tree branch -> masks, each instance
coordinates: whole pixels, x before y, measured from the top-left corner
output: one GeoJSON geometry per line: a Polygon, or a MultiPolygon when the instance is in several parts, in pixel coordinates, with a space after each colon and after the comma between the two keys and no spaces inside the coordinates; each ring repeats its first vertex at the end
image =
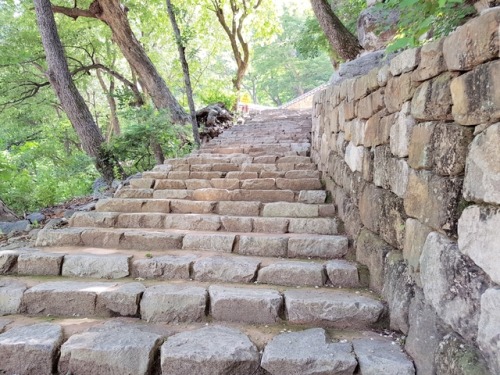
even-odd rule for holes
{"type": "Polygon", "coordinates": [[[53,5],[52,4],[52,9],[54,13],[58,13],[63,14],[76,20],[79,17],[97,18],[97,16],[89,10],[82,9],[78,8],[71,8],[53,5]]]}

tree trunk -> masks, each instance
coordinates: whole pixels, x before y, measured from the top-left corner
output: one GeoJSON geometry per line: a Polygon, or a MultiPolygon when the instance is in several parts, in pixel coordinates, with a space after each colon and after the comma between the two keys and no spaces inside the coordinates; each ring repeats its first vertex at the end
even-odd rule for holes
{"type": "Polygon", "coordinates": [[[71,17],[76,18],[81,16],[96,18],[106,23],[110,28],[112,32],[113,41],[117,44],[124,56],[138,75],[141,83],[151,98],[154,104],[157,109],[169,109],[172,120],[177,123],[184,123],[189,118],[173,95],[151,61],[140,43],[135,36],[130,26],[126,13],[128,9],[121,4],[119,0],[94,0],[87,10],[76,8],[69,8],[57,6],[53,6],[54,12],[62,13],[71,17]]]}
{"type": "Polygon", "coordinates": [[[192,129],[194,140],[199,149],[200,145],[200,139],[196,114],[195,104],[194,104],[192,88],[190,77],[189,66],[185,54],[185,47],[183,44],[179,27],[178,26],[175,15],[172,5],[171,0],[166,0],[168,13],[174,32],[183,71],[185,87],[188,101],[191,118],[192,129]]]}
{"type": "Polygon", "coordinates": [[[46,74],[52,87],[54,89],[63,109],[67,115],[81,141],[84,151],[90,156],[95,159],[96,167],[106,181],[110,183],[114,177],[114,164],[113,159],[109,153],[102,148],[104,140],[100,131],[96,124],[88,107],[76,87],[72,79],[64,54],[63,48],[58,34],[50,1],[48,0],[34,0],[38,26],[46,56],[48,68],[46,74]]]}
{"type": "Polygon", "coordinates": [[[0,221],[8,222],[12,222],[20,219],[14,214],[14,212],[9,209],[0,198],[0,221]]]}
{"type": "Polygon", "coordinates": [[[110,128],[108,132],[107,141],[109,142],[112,134],[117,135],[121,135],[121,129],[119,121],[117,114],[117,110],[116,101],[114,97],[114,78],[110,76],[110,80],[109,89],[102,76],[98,68],[96,72],[99,82],[104,93],[106,97],[110,111],[110,128]]]}
{"type": "Polygon", "coordinates": [[[329,4],[328,0],[310,0],[315,15],[333,50],[337,51],[340,57],[345,60],[354,60],[362,50],[356,37],[346,28],[335,14],[329,4]]]}
{"type": "Polygon", "coordinates": [[[153,135],[150,142],[150,146],[153,152],[157,166],[158,165],[164,164],[165,158],[162,147],[161,146],[158,142],[154,136],[153,135]]]}

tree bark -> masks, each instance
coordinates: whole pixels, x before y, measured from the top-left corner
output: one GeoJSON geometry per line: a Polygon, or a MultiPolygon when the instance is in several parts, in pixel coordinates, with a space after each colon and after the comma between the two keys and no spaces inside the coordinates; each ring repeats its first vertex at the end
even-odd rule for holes
{"type": "Polygon", "coordinates": [[[107,85],[99,70],[96,70],[97,76],[102,89],[106,97],[110,111],[110,127],[106,141],[109,142],[111,138],[111,135],[121,135],[121,129],[119,121],[117,114],[117,110],[116,101],[114,97],[114,78],[111,76],[109,80],[109,88],[107,85]]]}
{"type": "Polygon", "coordinates": [[[342,23],[334,13],[328,1],[329,0],[310,0],[315,15],[333,50],[337,51],[340,57],[345,60],[354,60],[362,50],[357,39],[342,23]]]}
{"type": "Polygon", "coordinates": [[[140,78],[140,82],[144,85],[154,104],[157,109],[169,109],[172,120],[177,123],[182,123],[187,122],[188,116],[173,95],[151,61],[140,43],[135,36],[131,28],[126,14],[127,8],[123,7],[119,0],[94,0],[87,10],[76,8],[71,8],[56,6],[52,7],[54,12],[61,13],[74,18],[81,17],[87,17],[96,18],[107,24],[111,28],[113,40],[119,47],[124,56],[140,78]]]}
{"type": "MultiPolygon", "coordinates": [[[[218,20],[225,32],[228,36],[237,67],[237,71],[235,76],[232,80],[235,91],[239,92],[249,64],[250,52],[248,42],[244,39],[242,31],[245,20],[249,14],[244,1],[243,2],[244,5],[243,10],[237,6],[235,0],[230,0],[231,8],[230,20],[228,22],[224,13],[223,6],[220,0],[211,0],[216,15],[218,20]],[[242,10],[241,14],[238,13],[242,10]]],[[[260,6],[261,2],[259,1],[254,7],[255,10],[260,6]]]]}
{"type": "Polygon", "coordinates": [[[195,104],[194,104],[192,88],[190,76],[189,67],[185,54],[185,47],[182,41],[180,30],[177,23],[171,0],[166,0],[168,13],[174,32],[183,71],[185,87],[188,101],[191,118],[192,129],[194,140],[198,148],[200,147],[200,139],[196,114],[195,104]]]}
{"type": "Polygon", "coordinates": [[[0,198],[0,221],[11,222],[19,220],[19,219],[15,214],[15,213],[8,208],[0,198]]]}
{"type": "Polygon", "coordinates": [[[38,26],[46,56],[48,68],[46,74],[52,87],[54,89],[63,109],[68,117],[80,139],[84,151],[95,160],[96,167],[106,181],[109,183],[114,179],[114,159],[109,153],[102,148],[104,140],[100,131],[95,122],[89,109],[74,83],[65,58],[63,48],[58,34],[50,1],[48,0],[34,0],[38,26]]]}

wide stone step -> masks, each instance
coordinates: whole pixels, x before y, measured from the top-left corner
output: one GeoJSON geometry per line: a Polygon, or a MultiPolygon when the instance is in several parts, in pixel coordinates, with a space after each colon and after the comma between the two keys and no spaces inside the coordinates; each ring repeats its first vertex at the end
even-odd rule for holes
{"type": "Polygon", "coordinates": [[[172,199],[153,199],[119,198],[103,199],[97,202],[96,207],[97,212],[147,213],[169,213],[192,214],[212,214],[236,216],[288,217],[297,218],[334,217],[335,209],[332,204],[316,204],[311,202],[320,201],[324,195],[313,191],[301,191],[297,196],[297,202],[264,202],[259,199],[255,201],[231,201],[172,199]]]}
{"type": "Polygon", "coordinates": [[[129,250],[150,251],[173,250],[177,249],[203,251],[211,251],[244,255],[271,257],[336,259],[345,257],[348,250],[348,240],[344,236],[304,234],[240,233],[202,232],[175,230],[158,230],[107,228],[80,228],[46,229],[40,231],[35,246],[79,246],[96,247],[129,250]]]}
{"type": "Polygon", "coordinates": [[[280,375],[301,374],[335,374],[352,375],[358,367],[363,374],[406,375],[415,375],[414,365],[397,342],[368,331],[340,332],[339,337],[349,337],[339,342],[338,336],[331,338],[323,328],[307,327],[303,329],[274,332],[261,325],[229,327],[219,322],[203,326],[195,323],[188,326],[178,326],[175,330],[133,319],[124,320],[110,319],[95,323],[92,327],[73,328],[67,340],[63,340],[63,327],[69,326],[78,327],[77,319],[66,319],[64,323],[56,318],[51,324],[28,318],[13,318],[0,337],[0,357],[2,370],[9,374],[51,374],[56,368],[59,374],[123,374],[146,375],[155,374],[190,375],[221,375],[232,374],[239,375],[262,374],[280,375]]]}
{"type": "MultiPolygon", "coordinates": [[[[211,284],[195,282],[182,283],[165,281],[147,286],[139,282],[52,281],[37,283],[33,280],[28,280],[30,285],[23,292],[17,311],[32,316],[78,316],[82,318],[118,316],[136,316],[148,322],[179,323],[201,322],[209,320],[225,322],[256,324],[273,324],[287,321],[293,324],[312,324],[326,327],[349,328],[360,328],[372,326],[378,322],[385,310],[384,304],[365,293],[341,291],[335,289],[295,288],[272,288],[268,286],[211,284]]],[[[3,286],[2,291],[10,289],[8,284],[3,286]]]]}
{"type": "MultiPolygon", "coordinates": [[[[144,178],[131,180],[130,186],[133,188],[145,189],[154,188],[154,190],[174,190],[178,189],[189,190],[194,190],[210,188],[232,190],[290,190],[294,191],[309,190],[318,190],[322,189],[322,184],[320,178],[269,178],[263,177],[250,179],[249,177],[243,180],[225,177],[227,178],[201,179],[158,179],[144,178]]],[[[239,174],[246,177],[245,175],[239,174]]]]}
{"type": "Polygon", "coordinates": [[[268,217],[248,216],[228,216],[213,214],[178,214],[101,212],[91,211],[89,212],[76,212],[70,220],[70,226],[75,227],[124,228],[178,229],[183,230],[204,231],[246,232],[269,233],[302,233],[332,235],[339,234],[339,226],[336,218],[321,218],[317,217],[309,218],[268,217]]]}
{"type": "Polygon", "coordinates": [[[357,264],[343,260],[318,261],[306,260],[279,260],[266,258],[250,257],[234,254],[207,253],[206,251],[167,251],[134,255],[126,254],[115,251],[111,254],[102,255],[106,249],[90,248],[51,248],[40,251],[35,249],[29,252],[11,251],[9,255],[12,266],[0,273],[6,275],[41,276],[58,276],[106,279],[115,279],[128,277],[143,279],[170,280],[194,280],[204,282],[253,283],[301,287],[305,286],[316,287],[338,287],[355,288],[361,285],[360,271],[357,264]],[[57,257],[58,264],[53,263],[57,257]]]}

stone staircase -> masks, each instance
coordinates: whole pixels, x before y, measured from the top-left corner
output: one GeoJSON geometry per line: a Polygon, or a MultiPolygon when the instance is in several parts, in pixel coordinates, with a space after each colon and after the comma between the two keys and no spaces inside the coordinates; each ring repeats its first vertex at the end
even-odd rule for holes
{"type": "Polygon", "coordinates": [[[396,342],[379,333],[386,327],[386,305],[366,288],[368,276],[358,264],[349,260],[349,243],[322,186],[320,174],[308,156],[311,115],[289,111],[267,111],[246,124],[234,127],[186,158],[168,160],[117,192],[114,198],[99,201],[95,211],[74,213],[67,228],[43,228],[37,239],[37,248],[0,252],[0,273],[6,274],[0,282],[0,323],[0,372],[7,374],[242,374],[415,374],[413,365],[396,342]]]}

